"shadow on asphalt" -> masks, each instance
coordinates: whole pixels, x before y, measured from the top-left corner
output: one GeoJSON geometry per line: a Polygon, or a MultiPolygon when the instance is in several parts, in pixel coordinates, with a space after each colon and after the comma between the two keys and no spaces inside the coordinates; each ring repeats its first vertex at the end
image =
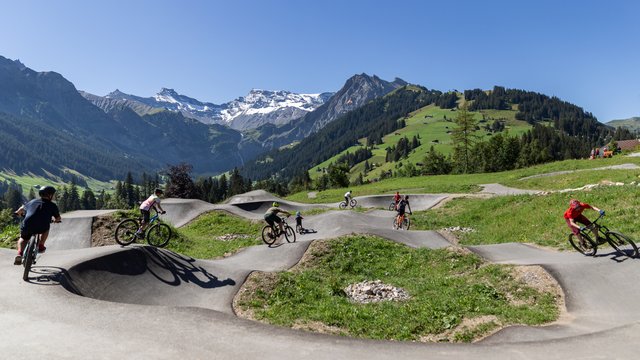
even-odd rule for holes
{"type": "Polygon", "coordinates": [[[40,285],[61,285],[65,276],[69,273],[63,268],[51,266],[32,266],[28,282],[33,284],[40,285]]]}
{"type": "Polygon", "coordinates": [[[234,280],[229,278],[221,281],[215,276],[202,267],[196,266],[196,260],[173,252],[152,247],[146,247],[142,249],[148,254],[147,258],[161,269],[168,270],[169,275],[174,277],[171,279],[164,278],[163,274],[168,273],[162,270],[162,274],[156,270],[156,266],[147,266],[147,270],[155,277],[159,280],[169,285],[178,286],[182,281],[195,284],[206,289],[237,284],[234,280]],[[202,274],[204,279],[198,276],[198,274],[202,274]]]}
{"type": "Polygon", "coordinates": [[[604,257],[608,257],[613,261],[620,263],[627,261],[632,261],[637,260],[637,258],[633,258],[628,256],[619,254],[618,252],[614,250],[608,253],[597,253],[597,254],[593,256],[597,258],[604,257]]]}
{"type": "Polygon", "coordinates": [[[198,264],[197,260],[166,250],[150,246],[141,246],[130,248],[84,262],[72,267],[68,270],[60,269],[49,277],[57,282],[67,290],[77,295],[102,299],[112,291],[116,293],[127,293],[135,289],[145,288],[152,292],[155,287],[153,279],[155,278],[160,283],[174,287],[187,283],[195,285],[203,289],[211,289],[226,286],[232,286],[237,283],[231,278],[222,280],[198,264]],[[111,289],[106,290],[100,284],[109,284],[111,289]]]}

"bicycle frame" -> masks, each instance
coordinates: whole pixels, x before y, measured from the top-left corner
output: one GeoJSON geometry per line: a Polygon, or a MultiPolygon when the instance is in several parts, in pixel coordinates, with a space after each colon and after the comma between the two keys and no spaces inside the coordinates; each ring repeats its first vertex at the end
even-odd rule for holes
{"type": "Polygon", "coordinates": [[[598,224],[598,221],[605,215],[601,214],[590,224],[591,225],[586,226],[584,231],[588,231],[587,230],[591,231],[595,228],[599,238],[597,242],[599,246],[600,245],[607,241],[607,239],[606,241],[607,235],[610,231],[606,226],[602,224],[598,224]]]}

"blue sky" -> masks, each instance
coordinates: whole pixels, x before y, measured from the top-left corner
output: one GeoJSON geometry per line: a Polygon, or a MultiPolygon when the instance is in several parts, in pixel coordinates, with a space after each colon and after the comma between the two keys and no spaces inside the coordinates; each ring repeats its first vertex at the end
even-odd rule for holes
{"type": "Polygon", "coordinates": [[[152,96],[164,86],[203,101],[222,103],[244,95],[253,88],[311,93],[339,90],[349,76],[365,72],[389,80],[399,77],[409,82],[440,90],[489,89],[496,85],[539,92],[574,103],[593,113],[601,122],[640,115],[640,28],[637,24],[640,6],[637,1],[512,1],[328,0],[144,1],[0,0],[0,55],[21,61],[35,71],[58,71],[80,89],[102,96],[116,89],[140,96],[152,96]]]}

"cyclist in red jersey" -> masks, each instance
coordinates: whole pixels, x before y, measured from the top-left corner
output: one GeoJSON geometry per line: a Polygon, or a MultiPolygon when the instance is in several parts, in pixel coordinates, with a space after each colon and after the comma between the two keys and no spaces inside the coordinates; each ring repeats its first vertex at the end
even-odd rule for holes
{"type": "MultiPolygon", "coordinates": [[[[565,211],[564,218],[568,226],[571,230],[579,239],[582,244],[584,241],[579,231],[584,228],[577,224],[578,223],[582,224],[586,227],[591,225],[591,221],[585,216],[581,213],[586,209],[592,209],[598,212],[602,215],[604,215],[605,211],[596,207],[580,201],[576,199],[571,199],[569,208],[565,211]]],[[[592,231],[594,235],[594,239],[598,240],[598,233],[595,227],[592,231]]]]}

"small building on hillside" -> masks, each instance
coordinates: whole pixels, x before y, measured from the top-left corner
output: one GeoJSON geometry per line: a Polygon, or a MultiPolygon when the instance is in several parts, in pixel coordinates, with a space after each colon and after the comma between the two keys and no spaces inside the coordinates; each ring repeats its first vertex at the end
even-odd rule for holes
{"type": "Polygon", "coordinates": [[[628,150],[626,151],[634,150],[638,147],[640,146],[640,140],[636,139],[631,139],[633,140],[621,140],[617,141],[618,148],[622,151],[628,150]]]}

